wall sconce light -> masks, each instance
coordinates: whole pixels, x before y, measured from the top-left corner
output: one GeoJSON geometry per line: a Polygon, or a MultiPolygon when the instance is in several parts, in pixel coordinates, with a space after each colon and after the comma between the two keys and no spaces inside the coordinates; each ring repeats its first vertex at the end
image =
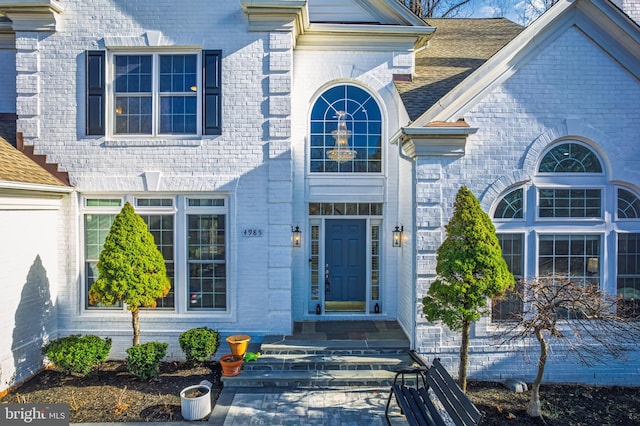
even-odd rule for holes
{"type": "Polygon", "coordinates": [[[292,226],[292,246],[295,247],[301,247],[301,232],[298,225],[294,229],[292,226]]]}
{"type": "Polygon", "coordinates": [[[395,229],[393,231],[393,247],[400,247],[402,246],[403,234],[403,226],[400,227],[396,225],[395,229]]]}
{"type": "Polygon", "coordinates": [[[598,274],[599,270],[598,263],[599,259],[594,257],[590,258],[587,258],[587,264],[586,269],[588,274],[594,275],[598,274]]]}

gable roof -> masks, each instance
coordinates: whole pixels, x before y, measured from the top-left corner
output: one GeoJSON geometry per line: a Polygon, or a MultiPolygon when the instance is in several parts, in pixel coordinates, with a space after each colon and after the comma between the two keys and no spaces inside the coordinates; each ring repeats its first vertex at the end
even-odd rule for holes
{"type": "Polygon", "coordinates": [[[423,47],[434,30],[397,0],[240,0],[241,6],[249,21],[249,31],[273,31],[292,30],[294,37],[294,48],[318,48],[367,50],[373,47],[387,49],[392,51],[418,48],[423,47]]]}
{"type": "MultiPolygon", "coordinates": [[[[573,26],[579,28],[623,67],[640,79],[640,26],[609,0],[561,0],[530,25],[524,29],[502,48],[459,81],[452,81],[449,91],[440,98],[424,105],[423,114],[415,118],[417,111],[413,110],[411,127],[423,127],[433,121],[454,122],[463,118],[465,113],[482,99],[482,94],[510,77],[533,55],[558,34],[573,26]]],[[[406,92],[402,100],[408,97],[406,92]]]]}
{"type": "Polygon", "coordinates": [[[399,1],[395,0],[308,0],[309,18],[310,22],[323,23],[357,23],[391,25],[403,25],[424,26],[424,22],[399,1]]]}
{"type": "Polygon", "coordinates": [[[24,189],[29,185],[56,187],[63,191],[71,189],[24,154],[7,142],[4,138],[0,137],[0,187],[13,186],[7,183],[23,184],[24,189]]]}
{"type": "Polygon", "coordinates": [[[411,82],[395,82],[396,86],[411,120],[415,120],[478,68],[503,47],[524,30],[525,28],[504,18],[494,19],[435,19],[429,18],[426,23],[437,28],[427,47],[416,53],[416,73],[411,82]]]}

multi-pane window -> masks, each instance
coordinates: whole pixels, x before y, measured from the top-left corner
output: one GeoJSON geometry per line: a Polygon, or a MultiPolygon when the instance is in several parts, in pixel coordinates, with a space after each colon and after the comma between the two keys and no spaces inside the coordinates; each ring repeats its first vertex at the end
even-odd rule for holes
{"type": "Polygon", "coordinates": [[[320,229],[320,225],[311,225],[311,231],[310,274],[311,272],[310,281],[310,286],[311,300],[316,301],[320,299],[320,229]]]}
{"type": "MultiPolygon", "coordinates": [[[[85,248],[84,252],[85,276],[85,294],[88,294],[90,288],[97,279],[99,275],[97,265],[106,237],[109,232],[116,214],[106,214],[94,213],[92,214],[85,214],[84,219],[84,240],[85,248]]],[[[89,305],[87,296],[85,303],[85,308],[121,308],[123,303],[119,302],[109,307],[100,304],[96,305],[89,305]]],[[[101,203],[97,200],[87,200],[96,206],[101,203]]],[[[113,200],[119,203],[121,200],[113,200]]]]}
{"type": "Polygon", "coordinates": [[[541,173],[602,173],[602,167],[600,161],[594,152],[589,148],[582,144],[574,142],[558,144],[550,149],[542,158],[538,171],[541,173]]]}
{"type": "Polygon", "coordinates": [[[196,134],[198,118],[197,114],[198,68],[198,54],[155,54],[151,55],[114,55],[114,134],[123,135],[155,135],[196,134]]]}
{"type": "MultiPolygon", "coordinates": [[[[541,278],[559,282],[565,280],[600,289],[600,266],[601,262],[600,247],[600,235],[560,235],[541,235],[539,239],[538,274],[541,278]]],[[[573,318],[573,313],[568,311],[563,313],[568,318],[573,318]]]]}
{"type": "Polygon", "coordinates": [[[565,278],[577,282],[599,286],[600,276],[599,272],[600,266],[600,235],[584,235],[557,234],[553,235],[540,235],[539,240],[538,271],[539,276],[544,277],[565,278]]]}
{"type": "MultiPolygon", "coordinates": [[[[227,298],[227,280],[226,255],[227,251],[226,230],[226,205],[224,197],[175,197],[139,198],[129,195],[118,199],[107,199],[91,198],[85,200],[84,217],[85,307],[92,309],[104,309],[104,306],[89,306],[87,296],[90,287],[98,276],[96,265],[106,237],[114,220],[125,200],[134,202],[136,211],[146,223],[151,234],[165,261],[168,276],[172,285],[166,297],[158,299],[157,308],[174,311],[201,311],[208,310],[225,311],[228,305],[227,298]],[[176,306],[178,292],[184,295],[186,302],[181,306],[176,306]],[[175,272],[184,271],[179,275],[175,272]]],[[[115,309],[122,309],[122,303],[109,307],[115,309]]]]}
{"type": "Polygon", "coordinates": [[[111,136],[135,135],[142,136],[184,135],[220,135],[222,131],[222,50],[204,50],[200,52],[184,53],[161,52],[129,53],[117,52],[108,56],[104,50],[85,51],[86,68],[85,103],[86,135],[111,136]]]}
{"type": "Polygon", "coordinates": [[[188,310],[208,309],[225,310],[227,305],[226,294],[226,264],[225,241],[225,216],[216,214],[189,214],[187,218],[188,246],[188,267],[189,299],[188,310]]]}
{"type": "Polygon", "coordinates": [[[524,234],[497,234],[498,239],[502,250],[502,255],[507,264],[509,271],[513,274],[516,281],[514,289],[507,291],[503,298],[497,298],[492,300],[492,306],[491,317],[492,321],[502,321],[517,320],[516,316],[521,313],[523,308],[522,296],[523,285],[522,281],[524,272],[524,234]]]}
{"type": "Polygon", "coordinates": [[[380,226],[378,225],[372,225],[371,228],[371,298],[374,302],[380,300],[380,226]]]}
{"type": "Polygon", "coordinates": [[[310,173],[382,173],[382,116],[380,108],[371,94],[361,88],[350,85],[339,85],[326,90],[316,101],[311,111],[310,136],[310,173]]]}
{"type": "Polygon", "coordinates": [[[619,219],[636,219],[640,218],[640,199],[634,194],[627,190],[618,187],[618,199],[617,214],[619,219]]]}
{"type": "MultiPolygon", "coordinates": [[[[543,153],[536,174],[528,184],[506,191],[496,203],[494,213],[495,225],[505,258],[519,285],[525,285],[528,279],[549,279],[551,283],[572,282],[604,290],[614,287],[602,281],[615,276],[614,265],[617,258],[617,292],[621,300],[620,305],[628,315],[639,315],[640,261],[640,221],[640,199],[629,190],[612,185],[605,176],[602,162],[596,152],[583,142],[571,140],[555,144],[543,153]],[[609,234],[617,234],[617,246],[613,246],[609,234]],[[525,248],[531,254],[529,262],[524,259],[525,248]],[[535,207],[527,206],[525,200],[536,202],[535,207]]],[[[505,300],[493,301],[492,321],[504,321],[511,312],[522,311],[522,303],[508,296],[505,300]]],[[[564,318],[574,318],[579,313],[568,310],[562,313],[564,318]]]]}
{"type": "Polygon", "coordinates": [[[499,219],[519,219],[523,218],[524,203],[523,188],[519,188],[510,192],[500,200],[494,214],[494,218],[499,219]]]}
{"type": "Polygon", "coordinates": [[[309,203],[309,216],[316,216],[320,215],[325,216],[339,216],[343,215],[356,216],[382,216],[382,203],[356,203],[328,202],[326,203],[309,203]]]}
{"type": "Polygon", "coordinates": [[[617,287],[617,292],[620,299],[618,305],[620,314],[624,316],[640,318],[640,233],[622,233],[618,235],[617,287]]]}
{"type": "Polygon", "coordinates": [[[539,189],[539,216],[542,218],[600,218],[602,214],[601,211],[601,189],[539,189]]]}
{"type": "MultiPolygon", "coordinates": [[[[174,216],[167,214],[163,215],[157,214],[140,214],[147,225],[150,233],[154,236],[154,241],[163,256],[165,263],[167,275],[171,282],[171,288],[168,294],[164,297],[157,300],[157,308],[175,308],[175,280],[174,276],[175,272],[174,261],[174,216]]],[[[141,200],[137,200],[139,206],[141,200]]]]}

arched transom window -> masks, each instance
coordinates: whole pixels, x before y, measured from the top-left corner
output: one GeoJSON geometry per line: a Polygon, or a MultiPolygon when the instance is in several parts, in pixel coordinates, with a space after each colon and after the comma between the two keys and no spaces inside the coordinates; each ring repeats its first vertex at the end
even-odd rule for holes
{"type": "MultiPolygon", "coordinates": [[[[567,279],[587,285],[593,285],[608,291],[616,287],[622,316],[640,317],[640,198],[630,189],[619,187],[607,181],[602,162],[597,153],[584,143],[572,140],[559,142],[542,154],[536,174],[530,183],[507,189],[495,204],[493,216],[504,257],[513,273],[519,280],[526,277],[550,277],[567,279]],[[615,285],[604,280],[616,279],[615,285]]],[[[513,314],[522,310],[522,305],[511,294],[505,299],[493,301],[492,321],[504,321],[513,318],[513,314]]]]}
{"type": "Polygon", "coordinates": [[[549,150],[543,157],[539,167],[539,173],[602,173],[602,167],[598,158],[592,150],[580,143],[564,143],[556,146],[549,150]]]}
{"type": "Polygon", "coordinates": [[[382,169],[382,121],[380,108],[372,95],[363,89],[352,85],[340,85],[331,88],[322,93],[313,106],[311,114],[310,132],[310,173],[380,173],[382,169]]]}

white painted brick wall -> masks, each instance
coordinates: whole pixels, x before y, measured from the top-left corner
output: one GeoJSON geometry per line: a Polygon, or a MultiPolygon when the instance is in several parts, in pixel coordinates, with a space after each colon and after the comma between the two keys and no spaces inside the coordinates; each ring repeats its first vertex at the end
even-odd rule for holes
{"type": "Polygon", "coordinates": [[[640,0],[612,0],[612,2],[624,11],[630,17],[637,23],[640,24],[640,0]]]}
{"type": "Polygon", "coordinates": [[[291,90],[291,73],[287,73],[285,74],[273,74],[268,77],[269,90],[269,94],[276,94],[289,93],[291,90]]]}
{"type": "MultiPolygon", "coordinates": [[[[248,33],[245,17],[238,3],[222,3],[213,8],[207,0],[192,1],[189,8],[176,8],[172,0],[142,0],[134,3],[122,0],[99,0],[89,3],[79,0],[65,2],[63,31],[45,35],[22,32],[17,34],[15,59],[18,85],[19,130],[25,133],[26,141],[68,173],[79,193],[129,193],[146,191],[144,171],[158,171],[162,174],[157,190],[169,193],[222,191],[231,194],[229,251],[233,253],[228,262],[231,309],[228,314],[211,314],[210,318],[155,312],[142,317],[143,339],[176,339],[180,331],[203,324],[226,332],[285,333],[291,329],[291,308],[278,305],[272,316],[264,299],[272,287],[281,300],[291,300],[291,164],[289,130],[291,75],[291,34],[248,33]],[[193,141],[157,142],[151,147],[138,143],[110,144],[102,138],[84,136],[84,50],[103,48],[105,40],[119,40],[126,44],[141,40],[158,40],[162,43],[222,50],[223,108],[223,135],[193,141]],[[238,235],[244,225],[267,231],[265,238],[243,239],[238,235]],[[270,92],[277,93],[280,98],[270,105],[267,101],[270,92]],[[279,251],[272,257],[267,256],[273,244],[279,251]],[[169,19],[160,10],[172,10],[169,19]],[[153,31],[159,31],[161,36],[156,38],[153,31]]],[[[63,334],[99,332],[114,337],[113,357],[122,357],[131,340],[129,312],[109,313],[83,312],[77,308],[82,304],[80,275],[82,248],[78,246],[81,219],[75,203],[65,223],[75,226],[64,240],[67,278],[62,286],[59,318],[63,334]]]]}
{"type": "MultiPolygon", "coordinates": [[[[419,159],[418,176],[425,170],[443,168],[442,178],[437,184],[429,187],[418,182],[417,224],[430,223],[431,203],[441,203],[445,223],[449,221],[456,192],[461,185],[466,185],[479,197],[487,210],[495,202],[496,192],[486,190],[499,180],[523,182],[534,172],[536,162],[544,148],[556,138],[569,135],[588,137],[604,156],[608,180],[628,183],[636,188],[640,187],[640,149],[638,143],[640,132],[640,83],[586,37],[576,29],[569,29],[533,58],[508,80],[493,90],[464,117],[471,127],[478,127],[479,131],[468,139],[466,156],[458,159],[419,159]],[[442,188],[442,199],[438,199],[438,188],[442,188]]],[[[509,348],[497,346],[487,331],[487,319],[477,323],[472,332],[469,366],[469,377],[497,381],[513,376],[532,381],[536,371],[537,347],[535,340],[509,348]]],[[[590,368],[578,365],[573,360],[568,362],[563,348],[554,348],[545,373],[545,382],[581,382],[601,385],[612,384],[637,386],[640,382],[640,352],[636,349],[626,360],[601,362],[590,368]]],[[[418,324],[417,348],[426,358],[441,357],[452,373],[457,374],[459,344],[459,334],[447,331],[422,319],[418,324]]],[[[427,260],[426,255],[433,253],[426,232],[419,230],[417,235],[424,236],[423,246],[429,249],[418,257],[418,286],[419,298],[425,295],[435,265],[427,260]]]]}

